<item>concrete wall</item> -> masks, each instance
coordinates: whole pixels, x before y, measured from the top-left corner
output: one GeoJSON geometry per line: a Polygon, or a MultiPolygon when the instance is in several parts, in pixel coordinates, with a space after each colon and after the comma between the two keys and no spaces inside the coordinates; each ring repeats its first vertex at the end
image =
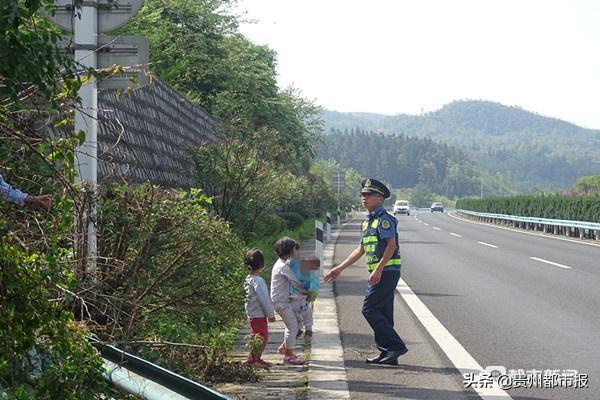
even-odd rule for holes
{"type": "Polygon", "coordinates": [[[98,95],[99,118],[98,137],[98,180],[125,180],[131,183],[148,181],[161,186],[186,188],[192,186],[194,170],[189,151],[203,141],[215,141],[215,130],[217,126],[208,113],[201,108],[193,105],[163,82],[157,79],[149,86],[135,90],[132,95],[114,90],[101,90],[98,95]]]}

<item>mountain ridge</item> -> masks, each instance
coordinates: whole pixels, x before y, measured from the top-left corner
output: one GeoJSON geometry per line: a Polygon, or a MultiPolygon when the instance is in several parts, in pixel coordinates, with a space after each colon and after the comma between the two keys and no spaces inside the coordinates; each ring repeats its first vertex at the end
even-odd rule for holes
{"type": "MultiPolygon", "coordinates": [[[[383,114],[371,112],[344,112],[333,110],[324,110],[325,114],[329,113],[349,116],[357,119],[380,123],[387,120],[392,120],[404,122],[413,122],[423,118],[431,117],[437,119],[442,119],[454,113],[475,112],[483,112],[490,115],[490,111],[495,112],[501,111],[502,116],[514,121],[516,115],[520,117],[517,121],[523,123],[525,119],[535,120],[540,125],[548,127],[554,124],[554,128],[559,128],[579,131],[600,132],[600,129],[587,128],[562,119],[541,114],[534,111],[527,110],[517,105],[505,105],[501,103],[485,100],[475,100],[468,99],[464,100],[455,100],[442,106],[442,107],[436,110],[421,114],[409,114],[405,113],[391,114],[383,114]],[[465,109],[470,107],[470,111],[465,109]]],[[[518,127],[512,126],[511,131],[515,129],[520,130],[529,128],[532,126],[522,126],[518,127]]]]}
{"type": "Polygon", "coordinates": [[[585,128],[570,122],[529,111],[517,106],[509,106],[485,100],[459,100],[449,103],[437,110],[419,115],[399,114],[391,116],[373,113],[346,113],[326,110],[322,112],[326,133],[337,132],[351,132],[357,129],[365,131],[405,135],[409,137],[430,138],[435,141],[459,147],[473,161],[492,172],[509,177],[522,192],[541,190],[560,190],[568,188],[579,176],[600,174],[600,130],[585,128]]]}

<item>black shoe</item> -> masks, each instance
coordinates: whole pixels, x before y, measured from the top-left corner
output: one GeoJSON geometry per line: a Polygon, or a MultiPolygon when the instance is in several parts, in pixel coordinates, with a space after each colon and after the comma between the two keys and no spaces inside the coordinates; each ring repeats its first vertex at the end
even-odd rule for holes
{"type": "Polygon", "coordinates": [[[368,363],[378,363],[384,358],[387,356],[387,352],[381,352],[379,356],[371,358],[367,358],[366,361],[368,363]]]}
{"type": "Polygon", "coordinates": [[[379,364],[388,365],[398,365],[398,363],[397,359],[402,355],[407,353],[409,349],[403,348],[405,349],[394,351],[389,351],[387,352],[385,357],[381,358],[377,363],[379,364]]]}

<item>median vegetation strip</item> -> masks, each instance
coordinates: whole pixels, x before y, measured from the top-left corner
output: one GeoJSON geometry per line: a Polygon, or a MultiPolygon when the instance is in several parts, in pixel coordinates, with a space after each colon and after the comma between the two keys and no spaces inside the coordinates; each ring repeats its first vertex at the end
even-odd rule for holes
{"type": "Polygon", "coordinates": [[[595,223],[600,223],[600,195],[586,195],[580,196],[557,194],[542,194],[538,195],[501,197],[493,197],[481,199],[469,198],[461,199],[457,201],[456,208],[472,211],[487,213],[512,215],[526,217],[546,218],[551,219],[579,221],[583,221],[595,223]]]}

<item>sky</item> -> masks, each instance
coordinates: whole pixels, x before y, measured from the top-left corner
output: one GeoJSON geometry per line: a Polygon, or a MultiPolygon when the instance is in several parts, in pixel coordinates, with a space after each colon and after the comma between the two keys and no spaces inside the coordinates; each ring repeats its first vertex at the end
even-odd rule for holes
{"type": "Polygon", "coordinates": [[[237,13],[254,22],[241,24],[240,31],[254,42],[267,45],[278,53],[278,81],[281,88],[291,85],[301,90],[303,96],[330,110],[395,114],[417,114],[436,110],[451,101],[469,99],[488,100],[516,106],[548,116],[562,119],[589,128],[600,129],[600,0],[368,0],[238,0],[237,13]]]}

